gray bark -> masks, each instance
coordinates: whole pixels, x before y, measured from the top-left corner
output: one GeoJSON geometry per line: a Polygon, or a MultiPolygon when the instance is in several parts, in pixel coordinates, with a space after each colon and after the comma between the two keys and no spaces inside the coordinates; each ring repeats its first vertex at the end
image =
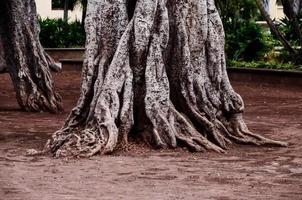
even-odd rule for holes
{"type": "Polygon", "coordinates": [[[54,91],[54,87],[50,70],[50,68],[57,69],[57,67],[53,60],[46,54],[39,41],[38,35],[39,33],[39,28],[36,13],[36,9],[34,0],[9,0],[0,2],[0,41],[3,51],[7,67],[14,85],[18,102],[22,109],[29,111],[45,111],[56,112],[62,110],[60,96],[54,91]]]}
{"type": "Polygon", "coordinates": [[[65,0],[64,3],[64,8],[63,17],[64,21],[68,21],[68,17],[69,5],[69,0],[65,0]]]}
{"type": "Polygon", "coordinates": [[[4,53],[2,45],[1,38],[0,39],[0,74],[2,73],[6,73],[7,71],[6,63],[4,57],[4,53]]]}
{"type": "Polygon", "coordinates": [[[302,9],[302,1],[300,0],[292,0],[293,9],[294,13],[298,15],[301,11],[302,9]]]}
{"type": "Polygon", "coordinates": [[[224,30],[213,0],[190,0],[186,1],[178,0],[137,0],[133,18],[128,17],[129,5],[127,0],[104,1],[100,0],[89,0],[85,26],[87,35],[86,50],[86,58],[84,64],[81,95],[76,106],[72,111],[63,127],[53,135],[46,145],[46,151],[50,151],[55,156],[91,156],[97,153],[110,153],[117,149],[126,147],[129,138],[140,138],[150,145],[159,148],[175,148],[181,146],[194,151],[212,150],[218,152],[224,152],[232,142],[239,143],[261,145],[273,145],[286,146],[286,143],[271,140],[250,132],[243,120],[244,105],[242,99],[231,87],[226,71],[224,48],[224,30]]]}

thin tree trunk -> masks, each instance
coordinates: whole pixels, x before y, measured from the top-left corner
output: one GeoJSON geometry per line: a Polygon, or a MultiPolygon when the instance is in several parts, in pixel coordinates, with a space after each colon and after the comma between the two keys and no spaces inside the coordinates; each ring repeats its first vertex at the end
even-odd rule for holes
{"type": "Polygon", "coordinates": [[[40,43],[38,38],[39,28],[36,13],[36,9],[34,0],[8,0],[0,2],[0,37],[2,42],[6,63],[15,88],[17,100],[22,109],[29,111],[45,111],[56,112],[62,110],[60,97],[54,90],[54,88],[50,68],[56,69],[57,67],[54,62],[45,52],[40,43]]]}
{"type": "Polygon", "coordinates": [[[294,8],[293,1],[289,0],[282,0],[283,8],[284,6],[284,11],[287,16],[292,23],[294,30],[294,31],[297,36],[299,41],[299,44],[302,48],[302,33],[300,29],[299,20],[294,10],[294,8]]]}
{"type": "Polygon", "coordinates": [[[61,130],[56,132],[46,146],[46,151],[50,151],[55,156],[91,156],[97,153],[110,153],[116,149],[127,147],[128,138],[138,138],[157,148],[167,148],[186,147],[193,151],[212,150],[218,152],[224,152],[232,142],[238,143],[261,145],[275,145],[286,146],[285,143],[268,139],[250,132],[243,121],[244,104],[241,98],[231,87],[226,71],[224,48],[224,33],[222,24],[213,0],[202,1],[200,0],[176,1],[158,0],[139,0],[134,4],[135,8],[133,17],[129,18],[127,13],[133,9],[127,0],[104,1],[100,0],[89,0],[85,27],[87,35],[86,48],[86,58],[84,64],[81,95],[76,107],[72,111],[61,130]]]}
{"type": "Polygon", "coordinates": [[[87,0],[83,0],[81,1],[82,3],[82,18],[81,22],[83,27],[84,27],[86,15],[87,7],[87,2],[88,4],[87,0]]]}
{"type": "Polygon", "coordinates": [[[291,0],[291,2],[293,6],[294,13],[297,15],[301,12],[302,8],[302,1],[300,0],[291,0]]]}
{"type": "Polygon", "coordinates": [[[265,19],[270,29],[272,34],[281,42],[284,47],[289,53],[292,58],[295,62],[297,64],[301,64],[302,62],[302,57],[299,53],[298,51],[297,51],[293,48],[291,46],[284,36],[282,34],[277,28],[267,12],[263,3],[263,0],[256,0],[256,2],[261,14],[265,19]]]}
{"type": "Polygon", "coordinates": [[[63,19],[64,21],[68,21],[68,14],[69,4],[69,0],[65,0],[64,3],[64,8],[63,19]]]}

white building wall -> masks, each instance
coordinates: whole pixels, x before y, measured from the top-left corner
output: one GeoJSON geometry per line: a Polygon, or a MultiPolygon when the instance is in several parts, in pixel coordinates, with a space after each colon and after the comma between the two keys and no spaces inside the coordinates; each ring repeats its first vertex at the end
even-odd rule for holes
{"type": "MultiPolygon", "coordinates": [[[[36,0],[37,10],[38,14],[44,19],[48,17],[49,18],[63,18],[63,10],[52,10],[51,5],[51,0],[36,0]]],[[[282,6],[278,6],[276,3],[276,0],[269,0],[269,9],[268,7],[269,13],[272,19],[280,19],[284,17],[283,9],[282,6]]],[[[80,6],[78,6],[72,11],[70,11],[68,12],[69,20],[73,21],[82,19],[82,11],[80,6]]]]}
{"type": "MultiPolygon", "coordinates": [[[[63,18],[64,11],[62,10],[52,10],[51,1],[52,0],[36,0],[36,4],[37,10],[38,15],[43,19],[48,18],[53,18],[51,19],[58,18],[63,18]]],[[[82,18],[82,10],[80,5],[79,5],[72,11],[69,10],[68,15],[69,20],[73,21],[78,20],[79,22],[82,18]]]]}
{"type": "Polygon", "coordinates": [[[272,19],[276,19],[277,20],[283,18],[285,16],[283,11],[283,7],[282,6],[278,6],[276,3],[276,0],[269,0],[269,13],[272,19]]]}

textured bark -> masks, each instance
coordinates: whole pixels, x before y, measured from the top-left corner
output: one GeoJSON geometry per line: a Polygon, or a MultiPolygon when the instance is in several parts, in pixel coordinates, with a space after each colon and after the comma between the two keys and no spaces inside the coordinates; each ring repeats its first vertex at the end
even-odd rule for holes
{"type": "Polygon", "coordinates": [[[5,63],[4,54],[2,43],[1,37],[0,39],[0,74],[3,73],[7,72],[6,61],[5,63]]]}
{"type": "Polygon", "coordinates": [[[250,132],[243,121],[244,104],[241,98],[231,87],[226,71],[224,48],[224,30],[213,0],[190,0],[186,1],[178,0],[139,0],[135,3],[125,0],[104,1],[98,0],[89,0],[85,26],[87,35],[86,52],[86,58],[84,64],[81,95],[76,107],[72,111],[61,130],[56,132],[46,146],[46,151],[50,151],[55,156],[91,156],[97,153],[109,153],[119,148],[127,147],[129,137],[140,138],[152,146],[160,148],[174,148],[179,146],[186,147],[193,151],[212,150],[218,152],[224,152],[231,143],[286,146],[286,143],[271,140],[250,132]],[[133,9],[131,5],[135,6],[133,18],[127,16],[133,9]]]}
{"type": "Polygon", "coordinates": [[[36,13],[36,9],[34,0],[9,0],[0,2],[0,36],[3,47],[5,60],[15,88],[18,102],[22,109],[29,111],[45,111],[56,112],[61,110],[61,101],[59,95],[54,92],[54,88],[50,70],[50,68],[57,70],[59,69],[52,59],[46,54],[39,41],[39,28],[36,13]]]}

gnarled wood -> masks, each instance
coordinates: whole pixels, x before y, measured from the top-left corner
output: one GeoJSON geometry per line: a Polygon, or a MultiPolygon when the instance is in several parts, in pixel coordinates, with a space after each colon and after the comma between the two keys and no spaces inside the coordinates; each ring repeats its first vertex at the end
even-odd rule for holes
{"type": "Polygon", "coordinates": [[[125,0],[104,1],[98,0],[89,0],[86,21],[87,44],[86,49],[86,58],[84,64],[81,97],[69,116],[63,128],[55,133],[45,148],[55,156],[91,156],[97,153],[109,153],[118,148],[127,146],[128,137],[139,137],[152,146],[163,148],[172,148],[183,146],[195,151],[212,150],[218,152],[224,152],[231,143],[287,146],[282,142],[274,141],[252,133],[247,128],[242,117],[244,106],[242,99],[231,87],[226,71],[224,48],[224,34],[223,27],[213,0],[190,0],[186,1],[178,0],[137,0],[133,17],[129,20],[127,14],[133,7],[127,8],[129,1],[125,0]]]}
{"type": "Polygon", "coordinates": [[[3,47],[6,64],[14,85],[18,102],[22,109],[29,111],[45,111],[56,112],[61,110],[61,100],[58,94],[54,90],[50,69],[59,70],[58,66],[54,62],[45,52],[40,43],[38,36],[39,30],[36,13],[36,9],[34,0],[8,0],[0,2],[0,36],[3,47]]]}

